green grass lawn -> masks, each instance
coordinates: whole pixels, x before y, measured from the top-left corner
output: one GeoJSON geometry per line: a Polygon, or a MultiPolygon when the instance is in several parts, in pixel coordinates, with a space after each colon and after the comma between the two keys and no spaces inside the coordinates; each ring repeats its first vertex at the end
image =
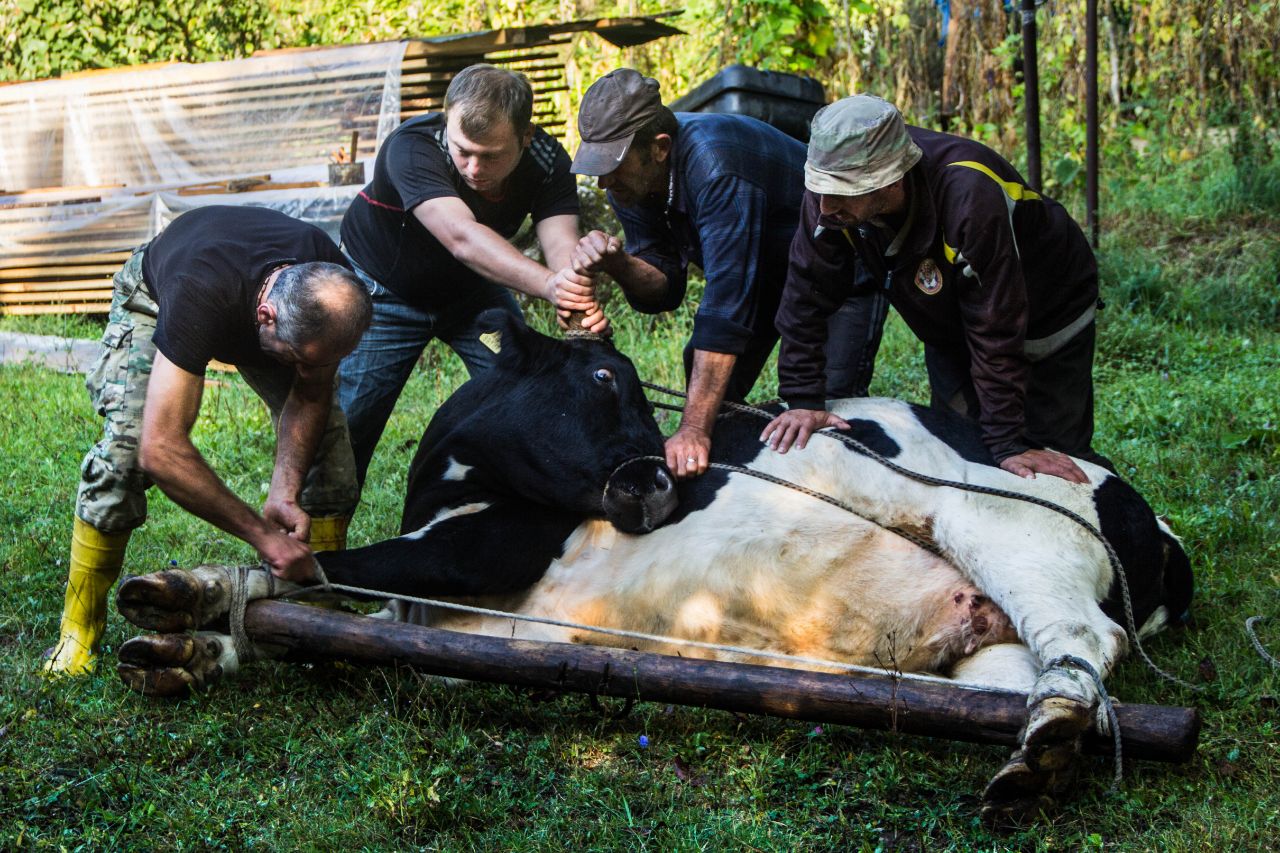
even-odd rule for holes
{"type": "MultiPolygon", "coordinates": [[[[0,848],[335,849],[826,849],[1253,850],[1274,847],[1280,832],[1280,739],[1277,735],[1277,674],[1252,651],[1242,627],[1250,614],[1280,615],[1280,259],[1275,198],[1238,197],[1175,173],[1110,187],[1113,211],[1103,246],[1104,299],[1097,364],[1098,445],[1183,536],[1199,578],[1193,628],[1147,643],[1158,664],[1209,689],[1199,696],[1169,685],[1134,659],[1121,664],[1109,687],[1123,701],[1197,705],[1205,715],[1200,752],[1185,766],[1131,763],[1121,791],[1109,794],[1110,762],[1090,757],[1072,798],[1029,828],[993,833],[977,820],[978,796],[1006,750],[677,707],[639,705],[624,719],[605,719],[580,696],[549,697],[491,685],[446,686],[403,669],[264,663],[207,695],[179,703],[149,701],[127,692],[113,673],[114,650],[135,632],[112,611],[102,671],[90,678],[52,684],[35,675],[38,656],[56,637],[78,465],[100,430],[79,378],[30,367],[0,367],[0,460],[9,480],[0,520],[0,848]],[[1212,197],[1199,206],[1182,201],[1198,193],[1212,197]]],[[[395,533],[408,461],[432,410],[462,379],[454,356],[433,345],[413,378],[380,446],[351,536],[357,545],[395,533]]],[[[238,494],[255,504],[266,494],[273,439],[266,410],[237,377],[215,377],[196,431],[196,443],[238,494]]],[[[251,561],[252,551],[152,493],[151,518],[129,545],[128,571],[251,561]]],[[[680,386],[680,353],[692,311],[652,319],[631,314],[617,301],[618,343],[650,381],[680,386]]],[[[874,393],[923,400],[926,390],[918,344],[894,319],[877,370],[874,393]]],[[[94,336],[92,320],[9,320],[0,329],[94,336]]],[[[1261,627],[1274,652],[1280,649],[1280,620],[1261,627]]],[[[770,367],[755,396],[769,399],[777,386],[770,367]]]]}

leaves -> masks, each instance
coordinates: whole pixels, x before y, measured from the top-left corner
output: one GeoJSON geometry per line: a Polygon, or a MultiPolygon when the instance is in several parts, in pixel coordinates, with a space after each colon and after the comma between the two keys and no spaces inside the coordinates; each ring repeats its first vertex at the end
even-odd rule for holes
{"type": "Polygon", "coordinates": [[[246,56],[258,45],[270,40],[274,31],[273,13],[265,0],[173,0],[167,3],[114,3],[107,0],[17,0],[16,12],[0,9],[0,32],[13,35],[0,41],[0,61],[5,79],[42,79],[87,69],[133,65],[165,60],[206,61],[246,56]]]}

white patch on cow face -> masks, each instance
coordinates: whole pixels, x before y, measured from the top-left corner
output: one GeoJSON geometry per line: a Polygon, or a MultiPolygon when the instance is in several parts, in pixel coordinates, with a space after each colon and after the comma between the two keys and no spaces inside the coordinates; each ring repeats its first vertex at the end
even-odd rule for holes
{"type": "Polygon", "coordinates": [[[424,526],[413,532],[399,538],[404,539],[420,539],[437,524],[454,517],[480,512],[492,505],[488,502],[475,502],[441,510],[424,526]]]}
{"type": "Polygon", "coordinates": [[[473,466],[466,465],[459,462],[453,457],[450,457],[448,466],[440,479],[447,481],[460,481],[464,480],[468,472],[472,470],[473,466]]]}

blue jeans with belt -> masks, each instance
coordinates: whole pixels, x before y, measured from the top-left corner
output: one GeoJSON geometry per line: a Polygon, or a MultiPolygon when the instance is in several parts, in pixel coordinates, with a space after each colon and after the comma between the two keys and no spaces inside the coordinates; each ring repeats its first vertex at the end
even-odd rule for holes
{"type": "Polygon", "coordinates": [[[456,283],[460,297],[441,309],[431,310],[408,303],[356,266],[356,271],[367,287],[373,300],[373,321],[354,351],[342,361],[339,370],[339,400],[349,426],[359,482],[363,485],[371,458],[401,392],[423,350],[433,338],[439,338],[459,355],[472,376],[493,366],[496,355],[479,338],[493,329],[483,328],[477,317],[488,308],[502,308],[524,323],[519,306],[509,289],[477,277],[456,283]]]}

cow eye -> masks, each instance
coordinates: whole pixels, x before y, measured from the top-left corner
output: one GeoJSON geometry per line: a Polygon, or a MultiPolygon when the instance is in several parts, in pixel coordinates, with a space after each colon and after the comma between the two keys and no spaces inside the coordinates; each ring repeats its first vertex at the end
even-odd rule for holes
{"type": "Polygon", "coordinates": [[[613,382],[614,378],[613,371],[607,368],[601,367],[602,368],[597,368],[593,374],[593,379],[598,382],[607,384],[613,382]]]}

